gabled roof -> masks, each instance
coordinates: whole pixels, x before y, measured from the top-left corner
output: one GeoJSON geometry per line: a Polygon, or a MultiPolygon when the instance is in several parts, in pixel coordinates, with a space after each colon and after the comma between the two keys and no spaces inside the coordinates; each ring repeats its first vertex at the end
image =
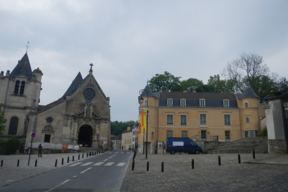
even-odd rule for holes
{"type": "Polygon", "coordinates": [[[63,98],[64,98],[68,95],[71,95],[81,83],[83,80],[81,73],[79,72],[69,87],[62,97],[63,98]]]}
{"type": "Polygon", "coordinates": [[[239,93],[235,94],[235,95],[238,99],[249,98],[259,98],[252,88],[250,86],[248,87],[247,88],[243,94],[239,93]]]}
{"type": "Polygon", "coordinates": [[[147,96],[147,93],[149,97],[150,96],[158,98],[160,97],[160,92],[152,92],[151,87],[150,89],[149,85],[146,85],[145,89],[144,90],[141,95],[142,96],[147,96]]]}
{"type": "Polygon", "coordinates": [[[27,77],[29,81],[32,77],[32,72],[31,67],[27,53],[27,51],[22,58],[22,59],[18,61],[18,63],[11,73],[10,76],[10,78],[15,78],[15,76],[19,75],[23,75],[27,77]]]}

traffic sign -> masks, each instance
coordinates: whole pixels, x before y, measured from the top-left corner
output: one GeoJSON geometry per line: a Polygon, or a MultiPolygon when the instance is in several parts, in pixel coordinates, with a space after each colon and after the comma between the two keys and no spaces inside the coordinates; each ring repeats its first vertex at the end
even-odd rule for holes
{"type": "Polygon", "coordinates": [[[31,132],[31,136],[33,139],[36,135],[36,133],[35,132],[31,132]]]}

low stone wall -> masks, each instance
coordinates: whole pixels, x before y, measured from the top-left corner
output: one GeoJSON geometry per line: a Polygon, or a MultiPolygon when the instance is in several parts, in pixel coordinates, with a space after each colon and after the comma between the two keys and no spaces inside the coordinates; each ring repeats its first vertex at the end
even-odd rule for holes
{"type": "Polygon", "coordinates": [[[287,152],[287,147],[286,140],[268,140],[268,149],[270,154],[286,154],[287,152]]]}

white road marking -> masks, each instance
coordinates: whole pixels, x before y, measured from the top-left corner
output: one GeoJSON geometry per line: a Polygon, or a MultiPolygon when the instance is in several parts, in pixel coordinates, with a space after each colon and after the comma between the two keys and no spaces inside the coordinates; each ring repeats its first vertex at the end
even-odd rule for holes
{"type": "Polygon", "coordinates": [[[86,166],[92,164],[94,162],[87,162],[87,163],[80,165],[82,166],[86,166]]]}
{"type": "Polygon", "coordinates": [[[115,163],[113,162],[109,162],[103,166],[110,166],[115,163]]]}
{"type": "Polygon", "coordinates": [[[99,162],[95,164],[94,165],[94,166],[98,166],[104,163],[105,162],[99,162]]]}
{"type": "Polygon", "coordinates": [[[102,161],[107,161],[109,159],[106,159],[102,161]]]}
{"type": "Polygon", "coordinates": [[[50,189],[47,191],[44,192],[50,192],[60,186],[68,182],[69,181],[71,180],[69,179],[67,180],[66,180],[63,182],[50,189]]]}
{"type": "Polygon", "coordinates": [[[70,167],[78,165],[82,163],[83,162],[78,162],[80,163],[77,163],[70,165],[70,167]]]}
{"type": "Polygon", "coordinates": [[[124,163],[119,163],[115,166],[124,166],[126,164],[124,163]]]}
{"type": "Polygon", "coordinates": [[[93,168],[91,167],[87,169],[79,173],[81,174],[93,168]]]}

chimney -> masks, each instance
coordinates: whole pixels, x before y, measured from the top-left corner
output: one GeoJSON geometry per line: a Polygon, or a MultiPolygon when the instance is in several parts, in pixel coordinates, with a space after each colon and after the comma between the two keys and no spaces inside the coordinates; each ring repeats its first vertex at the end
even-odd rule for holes
{"type": "Polygon", "coordinates": [[[10,74],[10,70],[7,70],[6,75],[7,76],[11,75],[10,74]]]}
{"type": "Polygon", "coordinates": [[[3,77],[4,75],[4,71],[1,71],[0,77],[3,77]]]}

